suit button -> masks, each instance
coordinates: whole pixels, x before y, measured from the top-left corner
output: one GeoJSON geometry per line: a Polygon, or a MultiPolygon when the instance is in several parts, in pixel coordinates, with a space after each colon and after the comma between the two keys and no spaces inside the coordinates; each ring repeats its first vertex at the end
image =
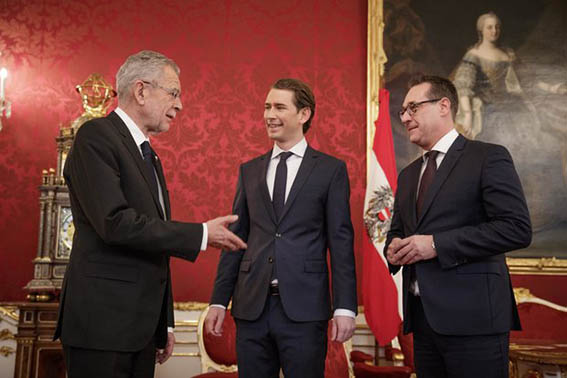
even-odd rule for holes
{"type": "Polygon", "coordinates": [[[273,263],[273,257],[269,257],[268,260],[269,263],[273,263]]]}
{"type": "Polygon", "coordinates": [[[276,238],[280,238],[283,236],[279,233],[276,233],[275,236],[276,238]]]}

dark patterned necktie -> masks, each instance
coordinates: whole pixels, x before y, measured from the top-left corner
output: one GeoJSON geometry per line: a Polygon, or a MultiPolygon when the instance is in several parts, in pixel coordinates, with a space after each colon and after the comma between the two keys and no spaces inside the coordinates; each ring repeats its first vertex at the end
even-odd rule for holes
{"type": "Polygon", "coordinates": [[[280,160],[277,167],[273,191],[273,205],[277,221],[279,221],[284,208],[286,188],[287,176],[287,165],[286,160],[294,153],[290,152],[283,152],[279,154],[280,160]]]}
{"type": "Polygon", "coordinates": [[[150,177],[150,184],[152,192],[157,198],[158,194],[158,185],[156,177],[154,165],[155,153],[151,147],[148,141],[145,141],[140,145],[144,161],[146,164],[146,168],[148,173],[150,177]]]}
{"type": "Polygon", "coordinates": [[[416,206],[418,219],[421,215],[421,212],[427,191],[429,187],[433,181],[437,168],[436,163],[436,158],[439,152],[437,151],[431,151],[426,153],[427,160],[427,164],[424,172],[421,179],[417,201],[416,206]]]}

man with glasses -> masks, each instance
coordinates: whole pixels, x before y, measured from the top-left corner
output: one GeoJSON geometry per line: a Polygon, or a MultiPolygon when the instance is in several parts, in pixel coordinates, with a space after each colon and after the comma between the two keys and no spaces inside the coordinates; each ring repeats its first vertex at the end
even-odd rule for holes
{"type": "Polygon", "coordinates": [[[527,247],[531,240],[531,224],[522,188],[510,155],[504,147],[466,139],[456,131],[454,122],[458,104],[457,91],[449,80],[434,76],[420,76],[413,79],[399,114],[411,141],[423,149],[424,155],[400,172],[392,222],[384,250],[392,275],[403,266],[403,291],[404,333],[413,332],[416,372],[418,377],[508,377],[509,330],[521,329],[504,253],[513,250],[527,247]]]}
{"type": "Polygon", "coordinates": [[[129,57],[117,73],[118,107],[106,117],[86,122],[78,131],[64,168],[65,181],[68,185],[75,230],[72,250],[62,289],[59,316],[55,338],[60,338],[63,345],[68,378],[109,377],[154,377],[155,362],[164,363],[172,353],[174,341],[172,330],[173,324],[173,302],[169,264],[170,255],[193,261],[209,245],[230,250],[245,248],[246,244],[226,228],[237,216],[220,217],[202,224],[171,221],[168,193],[161,164],[149,143],[149,137],[167,131],[182,106],[180,95],[179,67],[171,60],[156,51],[142,51],[129,57]]]}

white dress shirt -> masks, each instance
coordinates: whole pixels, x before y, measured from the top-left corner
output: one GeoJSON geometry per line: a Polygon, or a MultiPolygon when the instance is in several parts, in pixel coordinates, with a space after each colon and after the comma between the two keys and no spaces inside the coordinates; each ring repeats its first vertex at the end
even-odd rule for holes
{"type": "MultiPolygon", "coordinates": [[[[437,168],[439,168],[449,149],[452,145],[459,135],[455,129],[452,129],[446,134],[432,147],[431,151],[437,151],[436,164],[437,168]]],[[[422,153],[422,164],[418,183],[418,187],[416,193],[419,193],[419,187],[421,184],[421,178],[426,168],[428,158],[425,155],[428,151],[423,150],[422,153]]],[[[415,295],[419,295],[419,286],[417,280],[413,282],[410,282],[410,286],[409,291],[415,295]]]]}

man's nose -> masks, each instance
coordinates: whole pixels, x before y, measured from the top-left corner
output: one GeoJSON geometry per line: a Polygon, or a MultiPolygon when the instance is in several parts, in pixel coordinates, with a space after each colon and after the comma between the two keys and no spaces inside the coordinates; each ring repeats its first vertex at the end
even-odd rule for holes
{"type": "Polygon", "coordinates": [[[409,115],[409,111],[407,108],[401,115],[400,117],[403,124],[405,124],[411,120],[411,116],[409,115]]]}
{"type": "Polygon", "coordinates": [[[183,107],[181,100],[181,98],[180,96],[175,99],[174,107],[176,111],[181,111],[183,107]]]}

